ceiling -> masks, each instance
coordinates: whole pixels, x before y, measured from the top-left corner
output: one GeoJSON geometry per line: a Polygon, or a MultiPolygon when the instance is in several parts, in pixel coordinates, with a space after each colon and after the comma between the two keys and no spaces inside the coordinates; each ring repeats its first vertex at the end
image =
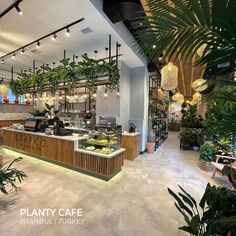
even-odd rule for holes
{"type": "MultiPolygon", "coordinates": [[[[97,58],[105,57],[106,53],[105,49],[108,45],[108,35],[112,34],[113,54],[115,53],[115,42],[119,42],[121,45],[122,60],[130,67],[134,67],[143,66],[143,63],[121,35],[113,27],[111,23],[92,3],[93,0],[66,0],[42,0],[38,1],[24,0],[19,4],[24,16],[20,16],[14,8],[6,15],[0,19],[0,57],[39,38],[81,18],[85,18],[84,21],[75,25],[70,28],[71,36],[66,38],[65,32],[58,33],[55,43],[49,38],[42,41],[41,46],[35,53],[36,45],[28,48],[22,56],[19,51],[14,59],[10,58],[5,60],[5,63],[0,65],[0,77],[10,75],[4,70],[10,70],[13,66],[14,72],[18,72],[32,68],[33,60],[36,60],[36,68],[45,63],[52,65],[53,61],[57,65],[63,57],[63,52],[65,48],[67,58],[72,58],[73,54],[80,56],[85,53],[94,58],[95,57],[94,50],[98,51],[97,58]],[[86,34],[82,34],[81,29],[90,28],[92,32],[86,34]]],[[[9,6],[14,1],[6,0],[1,0],[0,7],[0,12],[9,6]]],[[[101,4],[103,1],[96,1],[101,4]]]]}

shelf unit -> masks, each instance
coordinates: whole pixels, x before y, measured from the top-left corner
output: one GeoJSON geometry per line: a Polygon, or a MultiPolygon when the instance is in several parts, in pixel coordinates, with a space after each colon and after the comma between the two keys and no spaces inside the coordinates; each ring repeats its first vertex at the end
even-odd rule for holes
{"type": "Polygon", "coordinates": [[[155,133],[156,139],[155,137],[156,142],[155,149],[159,147],[168,136],[168,107],[163,99],[159,95],[159,91],[161,88],[161,76],[159,75],[151,75],[149,78],[149,127],[150,125],[149,130],[152,129],[155,133]]]}

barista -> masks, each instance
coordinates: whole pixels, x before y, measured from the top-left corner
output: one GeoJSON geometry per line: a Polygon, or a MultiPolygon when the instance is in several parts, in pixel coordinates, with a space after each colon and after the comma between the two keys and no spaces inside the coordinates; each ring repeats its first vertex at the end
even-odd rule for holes
{"type": "Polygon", "coordinates": [[[54,113],[55,117],[54,115],[53,121],[55,121],[53,122],[60,121],[59,115],[60,117],[60,111],[59,110],[55,110],[54,113]]]}

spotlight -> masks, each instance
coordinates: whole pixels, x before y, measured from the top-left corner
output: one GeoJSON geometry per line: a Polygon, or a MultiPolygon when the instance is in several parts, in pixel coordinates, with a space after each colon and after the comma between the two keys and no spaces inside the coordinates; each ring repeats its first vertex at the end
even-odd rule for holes
{"type": "Polygon", "coordinates": [[[4,63],[4,59],[2,59],[1,62],[2,65],[4,63]]]}
{"type": "Polygon", "coordinates": [[[36,48],[40,48],[40,42],[38,41],[36,45],[36,48]]]}
{"type": "Polygon", "coordinates": [[[54,33],[51,37],[52,41],[55,41],[57,37],[58,36],[54,33]]]}
{"type": "Polygon", "coordinates": [[[17,4],[15,7],[19,15],[23,15],[22,11],[21,10],[17,4]]]}
{"type": "Polygon", "coordinates": [[[104,98],[107,98],[108,94],[107,93],[107,89],[105,89],[104,96],[104,98]]]}
{"type": "Polygon", "coordinates": [[[16,55],[14,53],[12,56],[13,60],[14,59],[16,55]]]}
{"type": "Polygon", "coordinates": [[[23,54],[24,54],[25,50],[23,48],[20,53],[23,54]]]}
{"type": "Polygon", "coordinates": [[[67,28],[65,33],[67,37],[70,37],[70,30],[71,29],[67,28]]]}
{"type": "Polygon", "coordinates": [[[153,49],[157,48],[156,47],[156,45],[153,45],[153,49]]]}

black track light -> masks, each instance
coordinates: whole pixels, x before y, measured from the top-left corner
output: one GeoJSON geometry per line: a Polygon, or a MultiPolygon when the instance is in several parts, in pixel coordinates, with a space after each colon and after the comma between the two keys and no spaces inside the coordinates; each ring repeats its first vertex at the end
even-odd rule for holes
{"type": "Polygon", "coordinates": [[[24,54],[25,50],[23,48],[20,53],[23,54],[24,54]]]}
{"type": "Polygon", "coordinates": [[[2,65],[4,63],[4,59],[2,59],[1,62],[2,65]]]}
{"type": "Polygon", "coordinates": [[[55,41],[57,37],[58,36],[54,33],[51,37],[52,41],[55,41]]]}
{"type": "Polygon", "coordinates": [[[36,48],[40,48],[40,42],[38,41],[36,45],[36,48]]]}
{"type": "Polygon", "coordinates": [[[66,28],[66,32],[65,33],[67,37],[70,37],[70,29],[68,28],[66,28]]]}
{"type": "Polygon", "coordinates": [[[16,55],[14,53],[12,56],[13,60],[14,59],[16,55]]]}
{"type": "Polygon", "coordinates": [[[17,4],[15,7],[19,15],[23,15],[22,11],[21,10],[17,4]]]}

